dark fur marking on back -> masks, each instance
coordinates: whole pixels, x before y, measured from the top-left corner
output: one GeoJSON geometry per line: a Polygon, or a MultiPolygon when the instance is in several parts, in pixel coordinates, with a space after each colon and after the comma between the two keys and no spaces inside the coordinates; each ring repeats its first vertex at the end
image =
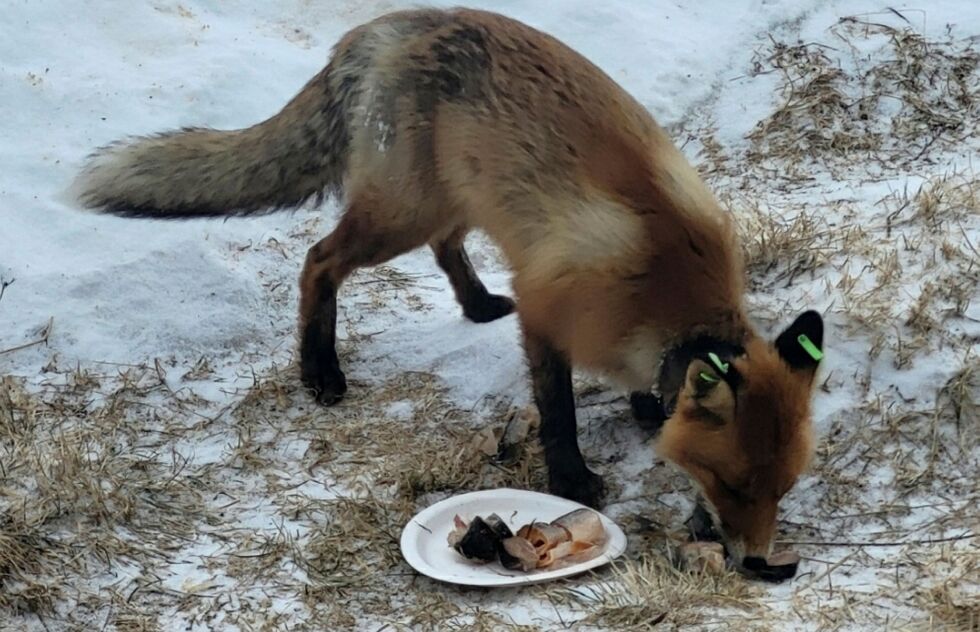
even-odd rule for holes
{"type": "Polygon", "coordinates": [[[462,99],[476,100],[484,96],[487,71],[490,65],[490,54],[482,31],[473,27],[460,26],[436,38],[431,47],[430,52],[433,58],[438,62],[433,69],[423,69],[418,71],[420,92],[431,91],[436,100],[443,99],[451,101],[462,99]]]}

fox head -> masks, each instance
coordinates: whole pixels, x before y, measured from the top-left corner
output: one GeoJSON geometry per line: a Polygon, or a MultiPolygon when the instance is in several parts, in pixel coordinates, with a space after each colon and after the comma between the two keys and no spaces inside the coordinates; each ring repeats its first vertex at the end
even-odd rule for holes
{"type": "Polygon", "coordinates": [[[810,311],[803,314],[771,344],[757,337],[745,343],[744,353],[725,362],[695,358],[688,365],[672,416],[665,423],[656,444],[659,454],[685,471],[700,490],[709,511],[734,563],[745,570],[765,565],[775,531],[778,505],[810,461],[813,444],[810,414],[811,391],[822,348],[823,324],[818,313],[810,311]]]}

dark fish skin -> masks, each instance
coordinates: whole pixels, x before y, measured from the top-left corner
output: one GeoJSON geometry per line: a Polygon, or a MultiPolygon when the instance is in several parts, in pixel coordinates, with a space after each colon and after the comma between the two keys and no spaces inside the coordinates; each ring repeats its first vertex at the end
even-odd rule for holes
{"type": "Polygon", "coordinates": [[[485,517],[485,521],[499,538],[501,540],[513,537],[513,533],[506,523],[495,513],[485,517]]]}
{"type": "Polygon", "coordinates": [[[478,515],[471,522],[466,532],[456,546],[456,550],[466,558],[478,560],[485,562],[491,562],[497,559],[497,554],[500,538],[491,526],[478,515]]]}

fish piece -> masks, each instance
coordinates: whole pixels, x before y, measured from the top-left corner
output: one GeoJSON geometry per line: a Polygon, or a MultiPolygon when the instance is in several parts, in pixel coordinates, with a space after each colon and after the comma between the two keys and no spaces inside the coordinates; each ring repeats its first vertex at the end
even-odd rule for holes
{"type": "Polygon", "coordinates": [[[547,551],[542,555],[539,556],[537,567],[542,568],[551,567],[560,561],[567,565],[595,557],[601,552],[602,547],[587,542],[573,541],[566,541],[547,551]]]}
{"type": "Polygon", "coordinates": [[[768,582],[777,583],[790,579],[795,576],[798,568],[798,564],[794,563],[793,564],[774,566],[770,565],[751,571],[751,575],[757,579],[768,582]]]}
{"type": "Polygon", "coordinates": [[[566,542],[572,539],[571,534],[562,526],[538,522],[534,522],[520,528],[517,533],[517,537],[525,538],[535,548],[539,556],[545,552],[564,542],[566,542]]]}
{"type": "Polygon", "coordinates": [[[725,570],[724,546],[720,543],[714,542],[694,541],[685,543],[678,547],[679,565],[684,569],[712,574],[722,574],[725,570]]]}
{"type": "Polygon", "coordinates": [[[582,508],[568,513],[552,521],[551,525],[563,528],[569,533],[571,540],[578,542],[586,542],[594,544],[601,544],[605,542],[606,534],[598,513],[586,508],[582,508]]]}
{"type": "Polygon", "coordinates": [[[502,540],[515,536],[504,520],[494,513],[487,516],[484,520],[497,535],[502,540]]]}
{"type": "Polygon", "coordinates": [[[483,428],[473,436],[471,443],[474,450],[485,456],[495,456],[498,452],[498,440],[492,429],[488,428],[483,428]]]}
{"type": "Polygon", "coordinates": [[[456,548],[468,529],[468,524],[458,515],[454,515],[454,528],[448,535],[447,540],[450,547],[456,548]]]}
{"type": "Polygon", "coordinates": [[[555,561],[549,568],[549,570],[557,570],[588,561],[600,556],[605,551],[605,547],[600,545],[589,545],[589,546],[577,552],[561,558],[555,561]]]}
{"type": "Polygon", "coordinates": [[[506,465],[516,463],[520,458],[525,441],[534,422],[536,413],[531,409],[526,409],[514,414],[506,425],[499,443],[499,447],[495,459],[499,462],[506,465]]]}
{"type": "Polygon", "coordinates": [[[800,557],[797,553],[787,550],[771,555],[767,560],[768,565],[779,567],[791,565],[799,563],[800,557]]]}
{"type": "Polygon", "coordinates": [[[524,538],[515,536],[502,540],[502,551],[499,555],[501,563],[504,567],[510,570],[515,570],[519,569],[525,572],[531,571],[537,567],[539,562],[539,557],[533,545],[524,538]]]}
{"type": "Polygon", "coordinates": [[[477,516],[468,524],[458,515],[454,516],[454,528],[447,537],[448,544],[463,556],[469,559],[487,562],[493,561],[501,555],[507,555],[503,548],[503,540],[513,537],[513,533],[505,522],[496,514],[492,514],[484,518],[477,516]]]}
{"type": "Polygon", "coordinates": [[[503,566],[510,569],[523,566],[521,561],[508,553],[504,546],[504,542],[510,539],[514,538],[514,534],[506,523],[496,514],[491,514],[485,518],[485,521],[491,528],[497,536],[497,556],[503,566]]]}
{"type": "MultiPolygon", "coordinates": [[[[477,516],[470,523],[463,535],[457,541],[452,532],[450,536],[450,543],[456,551],[468,559],[484,562],[490,562],[496,560],[500,537],[481,517],[477,516]],[[456,540],[454,545],[452,540],[456,540]]],[[[458,523],[455,519],[456,528],[455,533],[460,529],[458,523]]]]}

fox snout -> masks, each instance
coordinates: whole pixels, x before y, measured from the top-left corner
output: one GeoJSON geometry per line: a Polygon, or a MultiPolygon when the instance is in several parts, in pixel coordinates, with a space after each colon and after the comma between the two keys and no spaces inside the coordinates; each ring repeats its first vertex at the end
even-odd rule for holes
{"type": "Polygon", "coordinates": [[[771,551],[771,539],[763,543],[751,543],[746,538],[738,537],[726,537],[722,530],[722,540],[733,564],[738,570],[751,575],[764,569],[767,565],[766,561],[771,551]]]}
{"type": "Polygon", "coordinates": [[[720,519],[717,512],[700,497],[688,524],[692,536],[695,540],[706,541],[719,541],[723,543],[729,564],[741,573],[752,579],[770,582],[780,582],[794,577],[797,571],[799,558],[790,552],[771,556],[773,539],[772,535],[775,531],[775,520],[772,524],[772,528],[762,533],[769,536],[762,539],[742,536],[726,529],[724,520],[720,519]]]}

